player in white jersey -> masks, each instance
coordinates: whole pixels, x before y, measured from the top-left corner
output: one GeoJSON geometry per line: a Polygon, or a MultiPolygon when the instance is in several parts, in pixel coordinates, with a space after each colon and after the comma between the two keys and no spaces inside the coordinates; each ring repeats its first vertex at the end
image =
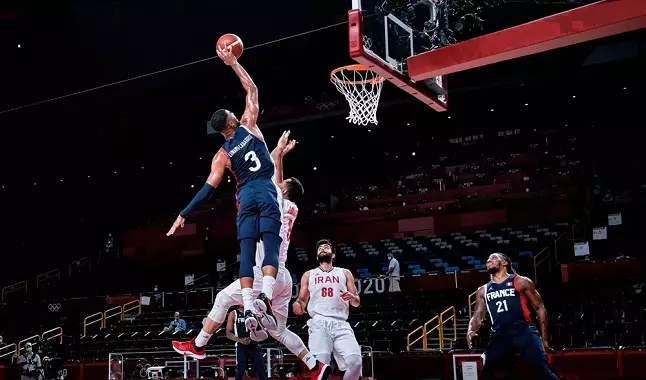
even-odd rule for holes
{"type": "MultiPolygon", "coordinates": [[[[333,354],[339,369],[345,372],[343,380],[356,380],[360,378],[362,370],[362,361],[361,350],[350,325],[347,321],[349,314],[349,306],[360,307],[360,300],[353,275],[349,270],[332,266],[336,254],[329,240],[320,240],[316,246],[319,267],[306,272],[301,279],[301,287],[298,299],[293,305],[294,314],[300,315],[304,314],[307,308],[311,317],[307,324],[309,328],[309,340],[308,345],[315,358],[329,367],[333,354]]],[[[331,372],[327,367],[326,372],[331,372]]]]}

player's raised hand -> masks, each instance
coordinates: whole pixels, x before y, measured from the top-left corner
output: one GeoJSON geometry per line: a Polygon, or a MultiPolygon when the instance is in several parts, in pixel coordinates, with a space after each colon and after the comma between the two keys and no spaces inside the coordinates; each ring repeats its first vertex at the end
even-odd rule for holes
{"type": "Polygon", "coordinates": [[[468,348],[471,349],[472,349],[473,345],[473,341],[472,343],[473,337],[475,337],[479,335],[474,331],[469,330],[467,333],[467,340],[468,348]]]}
{"type": "Polygon", "coordinates": [[[297,141],[295,140],[290,140],[283,150],[283,155],[287,154],[289,152],[294,148],[297,143],[297,141]]]}
{"type": "Polygon", "coordinates": [[[284,131],[279,140],[277,144],[277,148],[281,150],[281,151],[285,149],[289,142],[289,136],[291,132],[291,131],[287,130],[289,131],[284,131]]]}
{"type": "Polygon", "coordinates": [[[184,219],[181,215],[177,217],[173,225],[167,233],[166,235],[169,236],[173,235],[177,229],[178,228],[182,228],[184,227],[185,217],[184,219]]]}
{"type": "Polygon", "coordinates": [[[217,50],[217,54],[222,61],[227,65],[231,66],[237,63],[237,59],[234,54],[233,54],[230,46],[225,47],[227,48],[221,48],[219,47],[215,50],[217,50]]]}
{"type": "Polygon", "coordinates": [[[277,145],[277,148],[281,155],[283,155],[283,156],[294,148],[296,144],[296,140],[289,140],[289,138],[291,131],[285,131],[280,138],[277,145]]]}

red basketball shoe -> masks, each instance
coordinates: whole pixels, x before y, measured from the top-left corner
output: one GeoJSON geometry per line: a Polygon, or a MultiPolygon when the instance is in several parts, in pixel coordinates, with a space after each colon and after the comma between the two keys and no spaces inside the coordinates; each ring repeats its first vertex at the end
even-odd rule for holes
{"type": "Polygon", "coordinates": [[[332,368],[328,365],[321,362],[318,362],[317,366],[314,370],[310,372],[310,379],[313,380],[327,380],[330,376],[332,372],[332,368]]]}
{"type": "Polygon", "coordinates": [[[176,341],[172,341],[172,347],[177,353],[197,359],[206,359],[206,352],[205,347],[197,348],[194,343],[195,338],[184,342],[176,341]]]}

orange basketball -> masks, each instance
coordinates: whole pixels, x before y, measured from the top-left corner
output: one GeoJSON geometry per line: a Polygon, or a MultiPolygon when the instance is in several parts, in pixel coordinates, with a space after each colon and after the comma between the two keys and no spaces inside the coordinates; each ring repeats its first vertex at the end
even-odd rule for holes
{"type": "Polygon", "coordinates": [[[242,40],[238,36],[234,34],[225,34],[218,39],[217,44],[218,48],[222,48],[231,47],[231,50],[235,57],[239,59],[242,54],[244,49],[242,40]]]}

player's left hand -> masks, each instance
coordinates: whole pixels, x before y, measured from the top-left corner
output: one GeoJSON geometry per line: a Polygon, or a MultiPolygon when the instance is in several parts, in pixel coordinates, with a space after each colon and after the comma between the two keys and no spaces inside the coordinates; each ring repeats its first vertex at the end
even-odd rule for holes
{"type": "Polygon", "coordinates": [[[225,47],[227,48],[221,48],[219,47],[215,50],[217,50],[217,54],[222,61],[227,65],[229,66],[233,65],[237,63],[237,59],[234,54],[233,54],[230,46],[225,47]]]}
{"type": "Polygon", "coordinates": [[[291,132],[292,131],[287,130],[286,132],[285,130],[279,139],[279,140],[277,144],[277,148],[282,151],[285,149],[289,142],[289,136],[291,132]]]}
{"type": "Polygon", "coordinates": [[[295,140],[290,140],[286,146],[284,148],[282,152],[283,155],[287,154],[289,152],[294,148],[297,143],[297,141],[295,140]]]}
{"type": "Polygon", "coordinates": [[[345,291],[341,293],[341,298],[345,301],[351,301],[356,299],[356,296],[350,292],[349,291],[345,291]]]}
{"type": "Polygon", "coordinates": [[[182,228],[184,227],[185,217],[184,219],[181,215],[179,216],[178,216],[173,225],[167,233],[166,235],[169,236],[173,235],[177,229],[178,228],[182,228]]]}

